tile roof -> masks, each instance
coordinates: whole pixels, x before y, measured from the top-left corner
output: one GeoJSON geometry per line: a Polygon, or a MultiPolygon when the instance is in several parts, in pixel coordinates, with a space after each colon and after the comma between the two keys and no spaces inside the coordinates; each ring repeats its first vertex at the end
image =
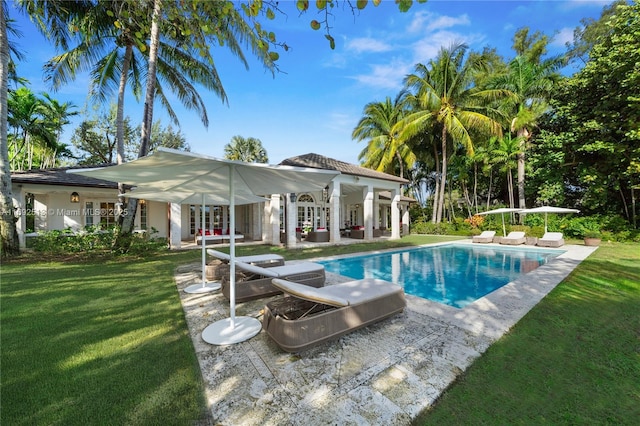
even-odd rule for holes
{"type": "Polygon", "coordinates": [[[117,183],[100,179],[93,178],[73,173],[67,173],[67,170],[99,167],[101,166],[93,166],[89,167],[68,167],[41,169],[35,169],[24,171],[11,171],[11,182],[16,183],[40,184],[72,186],[106,188],[112,188],[117,189],[117,183]]]}
{"type": "Polygon", "coordinates": [[[365,177],[369,177],[373,178],[402,183],[408,183],[408,180],[389,174],[380,172],[355,165],[312,153],[302,155],[285,159],[279,164],[284,165],[322,169],[339,171],[343,174],[365,177]]]}

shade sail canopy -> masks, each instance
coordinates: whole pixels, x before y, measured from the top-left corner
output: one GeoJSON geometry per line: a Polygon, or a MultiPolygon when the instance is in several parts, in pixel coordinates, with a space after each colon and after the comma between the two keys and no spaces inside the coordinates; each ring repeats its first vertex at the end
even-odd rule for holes
{"type": "Polygon", "coordinates": [[[551,206],[543,206],[535,208],[525,209],[519,212],[523,214],[536,213],[545,213],[545,223],[544,228],[545,234],[547,231],[548,217],[546,216],[550,213],[566,214],[569,213],[579,213],[579,210],[570,208],[557,207],[551,206]]]}
{"type": "Polygon", "coordinates": [[[502,218],[503,237],[504,236],[506,236],[506,228],[504,220],[504,213],[510,213],[521,212],[522,210],[523,209],[513,208],[499,208],[497,209],[491,210],[479,213],[477,214],[480,215],[497,214],[501,214],[502,218]]]}
{"type": "MultiPolygon", "coordinates": [[[[233,161],[165,148],[159,148],[155,153],[120,165],[107,167],[81,170],[69,170],[68,172],[131,185],[139,187],[140,192],[166,194],[157,196],[175,200],[182,194],[199,194],[202,204],[206,204],[206,196],[215,197],[218,201],[211,204],[221,204],[220,200],[227,199],[230,207],[230,230],[235,231],[235,205],[237,200],[242,203],[256,196],[321,190],[328,186],[332,179],[341,173],[336,171],[286,166],[279,166],[233,161]]],[[[230,318],[212,323],[203,330],[202,337],[206,342],[220,345],[237,343],[252,337],[261,330],[261,323],[253,317],[235,317],[235,238],[230,238],[230,318]]]]}
{"type": "MultiPolygon", "coordinates": [[[[181,191],[170,192],[161,190],[148,185],[134,187],[130,192],[118,195],[126,197],[172,203],[183,204],[230,205],[230,200],[227,194],[222,195],[218,194],[201,194],[193,192],[181,191]]],[[[235,205],[251,204],[267,201],[269,200],[263,197],[252,195],[247,196],[235,196],[235,205]]]]}
{"type": "Polygon", "coordinates": [[[149,185],[160,191],[182,191],[201,194],[229,195],[230,169],[233,169],[234,195],[238,200],[248,196],[291,193],[324,189],[332,179],[341,172],[336,171],[288,166],[281,166],[233,161],[165,148],[160,148],[148,156],[119,165],[93,169],[69,170],[68,173],[75,173],[105,180],[137,186],[149,185]]]}

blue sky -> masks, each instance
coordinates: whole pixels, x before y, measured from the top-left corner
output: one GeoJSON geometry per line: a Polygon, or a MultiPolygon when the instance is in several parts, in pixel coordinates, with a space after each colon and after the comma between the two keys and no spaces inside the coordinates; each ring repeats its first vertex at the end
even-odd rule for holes
{"type": "MultiPolygon", "coordinates": [[[[217,69],[229,99],[228,107],[212,94],[201,92],[207,106],[210,123],[206,130],[195,113],[181,109],[177,100],[173,104],[180,120],[180,128],[193,152],[222,158],[224,147],[234,135],[259,138],[269,155],[269,163],[276,164],[288,157],[312,152],[358,165],[358,155],[367,145],[351,140],[351,134],[367,103],[395,97],[401,88],[403,78],[413,71],[415,63],[426,63],[435,56],[440,48],[455,42],[465,42],[473,51],[480,51],[486,46],[495,47],[506,60],[513,58],[512,39],[517,29],[526,26],[554,37],[549,54],[563,53],[566,41],[571,41],[573,30],[584,17],[598,19],[602,10],[611,1],[477,1],[431,0],[424,4],[414,4],[408,13],[400,13],[393,1],[384,1],[377,7],[369,6],[354,16],[349,9],[338,8],[330,22],[336,43],[335,51],[330,49],[322,31],[312,31],[308,22],[316,17],[314,12],[299,16],[293,1],[281,1],[280,5],[287,14],[264,24],[292,48],[287,52],[280,51],[280,71],[273,76],[248,56],[250,64],[249,71],[234,57],[218,46],[213,51],[217,69]]],[[[28,59],[17,66],[19,74],[28,79],[33,92],[46,91],[61,102],[73,102],[81,109],[87,106],[86,96],[88,85],[86,76],[78,76],[76,82],[54,92],[42,81],[42,65],[55,54],[54,49],[42,38],[29,21],[14,10],[10,10],[10,16],[15,19],[24,37],[16,41],[28,59]]],[[[141,123],[142,105],[129,100],[125,111],[134,124],[141,123]]],[[[161,107],[156,106],[153,116],[166,126],[170,121],[161,107]]],[[[66,130],[62,140],[68,142],[73,128],[82,120],[78,117],[66,130]]],[[[566,69],[566,73],[574,73],[576,69],[566,69]]]]}

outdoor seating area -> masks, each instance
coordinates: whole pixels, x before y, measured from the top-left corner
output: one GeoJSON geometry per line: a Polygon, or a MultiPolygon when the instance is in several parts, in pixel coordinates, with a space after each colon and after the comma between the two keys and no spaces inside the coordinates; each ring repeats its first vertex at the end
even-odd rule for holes
{"type": "MultiPolygon", "coordinates": [[[[325,270],[323,265],[312,262],[301,262],[291,263],[285,262],[283,266],[264,267],[243,262],[236,262],[235,301],[239,303],[255,299],[276,295],[283,292],[272,284],[272,279],[276,278],[289,280],[301,283],[307,286],[318,287],[324,286],[325,282],[325,270]]],[[[229,273],[222,275],[221,285],[223,294],[227,300],[230,300],[230,280],[229,273]]]]}
{"type": "Polygon", "coordinates": [[[316,289],[299,283],[277,279],[271,280],[274,286],[285,293],[287,297],[267,303],[263,318],[263,330],[286,352],[297,352],[308,349],[323,342],[334,339],[403,311],[406,306],[406,302],[403,288],[395,284],[378,279],[368,278],[316,289]]]}
{"type": "MultiPolygon", "coordinates": [[[[205,230],[203,238],[202,231],[202,229],[198,229],[197,233],[195,235],[195,243],[200,246],[204,237],[204,239],[207,244],[210,243],[216,244],[223,243],[229,243],[231,238],[230,233],[223,233],[221,229],[205,230]]],[[[233,237],[234,237],[235,242],[241,242],[245,239],[244,235],[235,233],[233,237]]]]}

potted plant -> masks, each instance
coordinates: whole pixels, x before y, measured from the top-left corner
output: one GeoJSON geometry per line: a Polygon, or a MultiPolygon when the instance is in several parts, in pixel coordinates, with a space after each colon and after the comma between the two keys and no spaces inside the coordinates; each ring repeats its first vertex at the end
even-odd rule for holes
{"type": "Polygon", "coordinates": [[[597,246],[600,244],[602,235],[600,231],[594,230],[586,230],[583,235],[584,239],[584,244],[587,246],[597,246]]]}

